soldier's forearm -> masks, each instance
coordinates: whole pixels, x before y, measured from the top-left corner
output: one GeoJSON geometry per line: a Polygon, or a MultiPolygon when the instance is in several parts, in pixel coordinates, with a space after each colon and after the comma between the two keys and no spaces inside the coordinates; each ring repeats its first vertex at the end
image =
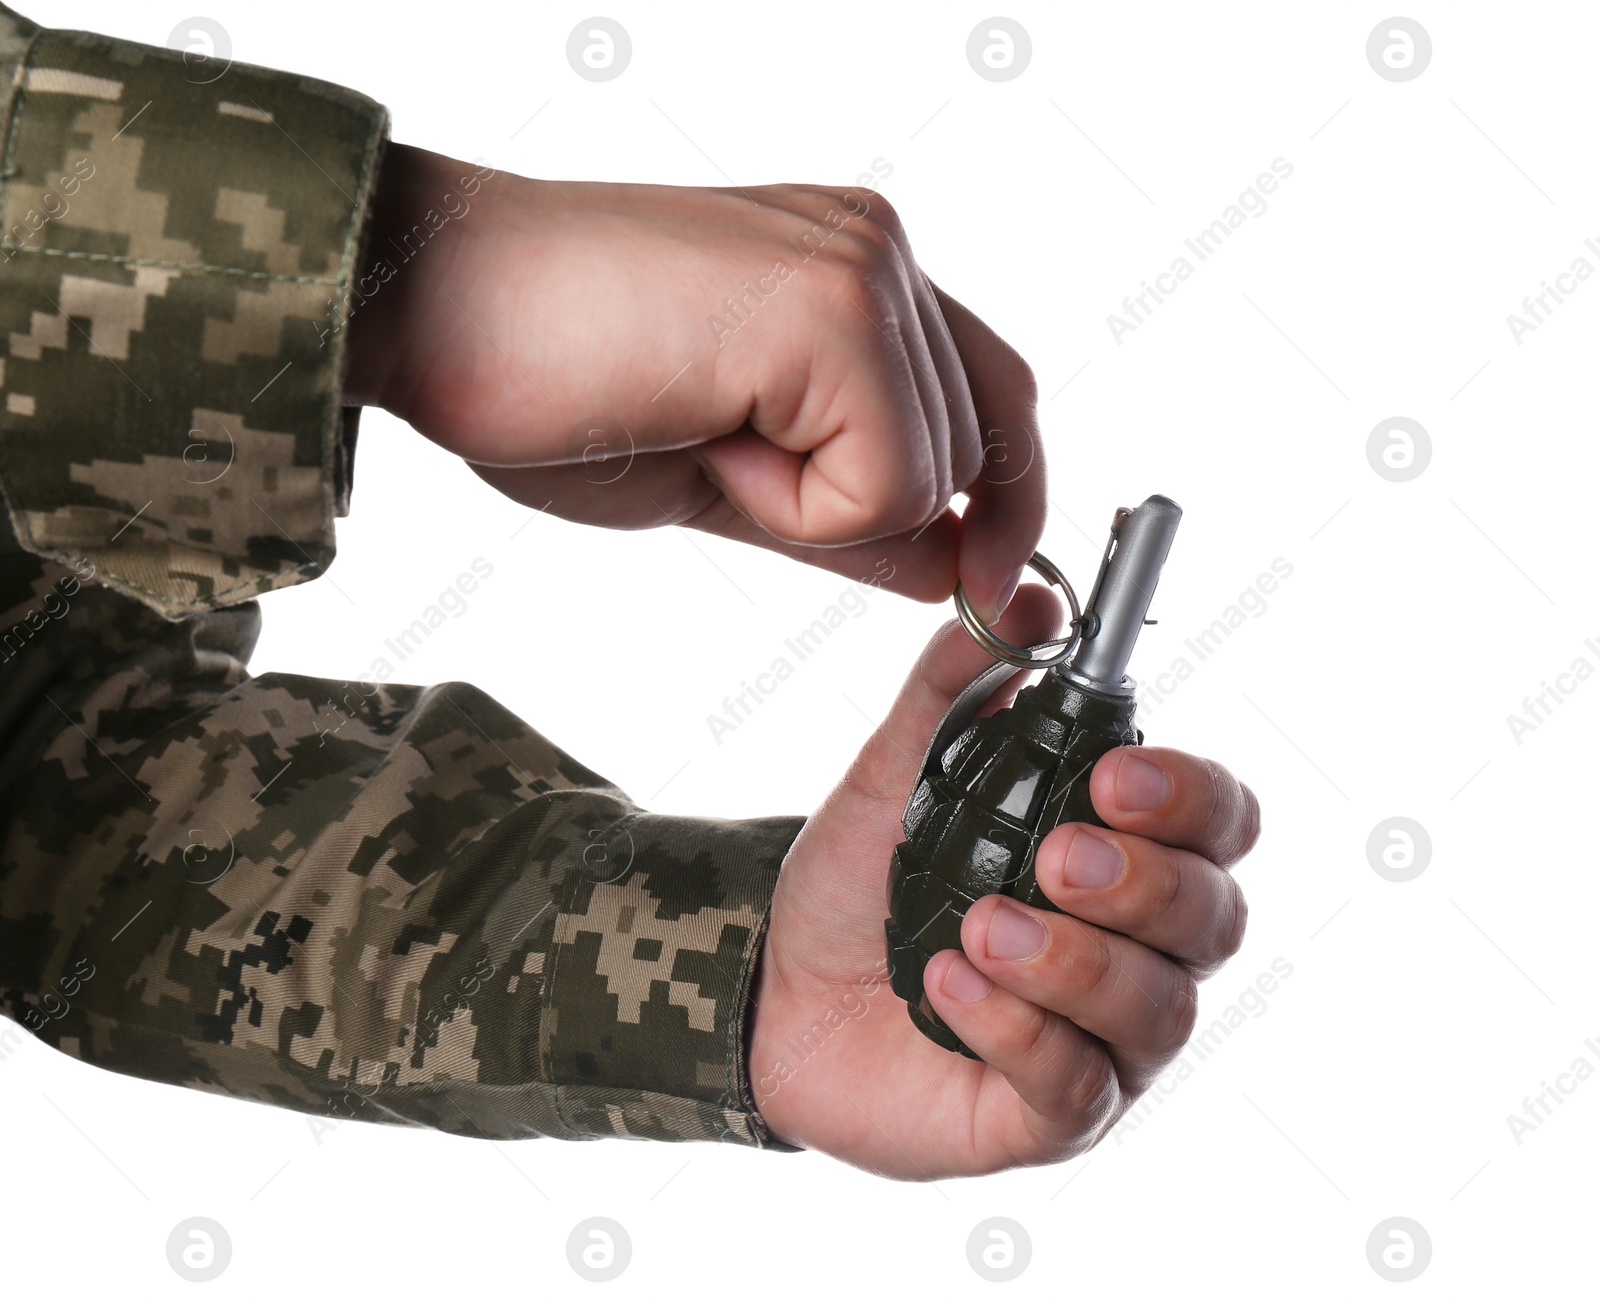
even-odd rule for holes
{"type": "Polygon", "coordinates": [[[125,1073],[291,1107],[322,1116],[420,1124],[477,1136],[700,1138],[773,1146],[751,1098],[743,1047],[756,957],[779,867],[801,819],[732,822],[652,816],[473,687],[457,683],[428,688],[244,673],[259,621],[253,604],[172,624],[112,591],[68,581],[70,573],[25,554],[0,530],[0,626],[14,630],[0,655],[0,758],[5,768],[0,847],[0,1008],[70,1055],[125,1073]],[[27,616],[54,592],[49,614],[27,616]]]}

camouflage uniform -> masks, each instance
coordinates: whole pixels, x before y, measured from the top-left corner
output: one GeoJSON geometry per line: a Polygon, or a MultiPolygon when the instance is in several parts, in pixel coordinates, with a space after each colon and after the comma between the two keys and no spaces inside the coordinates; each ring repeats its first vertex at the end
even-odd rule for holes
{"type": "Polygon", "coordinates": [[[755,1109],[745,1062],[752,981],[779,866],[802,819],[704,820],[651,815],[470,685],[377,685],[245,672],[260,624],[254,594],[313,578],[329,563],[350,487],[356,412],[341,407],[338,376],[360,242],[388,127],[383,108],[330,84],[242,66],[188,65],[178,53],[38,27],[0,8],[0,85],[5,88],[0,250],[0,763],[0,1010],[63,1052],[118,1071],[326,1115],[415,1124],[484,1137],[713,1139],[780,1148],[755,1109]]]}

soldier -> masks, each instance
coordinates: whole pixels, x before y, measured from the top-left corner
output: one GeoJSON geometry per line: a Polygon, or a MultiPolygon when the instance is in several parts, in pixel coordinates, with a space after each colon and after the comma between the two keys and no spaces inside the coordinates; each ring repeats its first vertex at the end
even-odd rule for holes
{"type": "Polygon", "coordinates": [[[816,814],[732,821],[652,815],[471,686],[335,682],[245,671],[260,623],[255,595],[316,577],[334,556],[334,518],[347,510],[359,406],[382,405],[461,457],[501,491],[571,519],[614,527],[690,525],[939,601],[960,581],[1012,642],[1043,640],[1058,614],[1040,590],[1011,594],[1044,525],[1045,493],[1031,375],[1016,354],[918,270],[896,215],[876,192],[785,186],[745,190],[541,183],[389,143],[383,109],[336,86],[240,65],[196,71],[174,52],[36,26],[0,9],[0,81],[5,99],[0,332],[0,1007],[55,1048],[110,1069],[325,1115],[415,1124],[481,1137],[716,1139],[784,1150],[811,1147],[896,1177],[935,1177],[1059,1159],[1092,1145],[1180,1047],[1194,1019],[1194,982],[1239,946],[1245,906],[1226,870],[1256,839],[1256,800],[1218,765],[1168,750],[1115,750],[1095,769],[1094,804],[1115,830],[1062,826],[1039,851],[1039,883],[1068,916],[985,898],[926,975],[932,1005],[983,1061],[948,1054],[918,1034],[888,988],[881,947],[885,876],[916,761],[944,708],[987,658],[953,623],[933,639],[887,720],[816,814]],[[598,408],[633,440],[628,473],[601,487],[581,471],[598,408]],[[1024,474],[983,476],[996,451],[1029,464],[1024,474]]]}

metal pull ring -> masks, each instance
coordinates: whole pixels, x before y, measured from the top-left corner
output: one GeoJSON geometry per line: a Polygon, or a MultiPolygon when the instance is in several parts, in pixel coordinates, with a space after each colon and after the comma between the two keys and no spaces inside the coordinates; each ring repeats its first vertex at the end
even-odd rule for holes
{"type": "Polygon", "coordinates": [[[1027,649],[1015,646],[998,637],[978,619],[963,588],[958,584],[955,593],[955,603],[959,617],[970,635],[990,654],[998,660],[1019,668],[1030,669],[1048,668],[1066,661],[1081,640],[1084,622],[1078,599],[1070,583],[1057,566],[1041,553],[1035,552],[1027,564],[1064,593],[1072,613],[1070,637],[1046,641],[1027,649]],[[1038,657],[1037,652],[1052,647],[1061,647],[1055,653],[1038,657]]]}

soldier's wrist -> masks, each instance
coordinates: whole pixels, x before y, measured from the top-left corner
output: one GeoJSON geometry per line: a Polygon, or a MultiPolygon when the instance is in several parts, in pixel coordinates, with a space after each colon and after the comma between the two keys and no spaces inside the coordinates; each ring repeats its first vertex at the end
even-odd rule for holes
{"type": "Polygon", "coordinates": [[[807,1144],[799,1134],[792,1103],[796,1100],[796,1090],[792,1085],[798,1071],[774,1036],[775,1027],[792,1023],[792,994],[779,976],[772,957],[770,934],[762,945],[754,975],[745,1056],[749,1083],[754,1104],[770,1135],[782,1144],[803,1149],[807,1144]]]}
{"type": "Polygon", "coordinates": [[[390,143],[381,164],[362,239],[361,252],[350,290],[345,326],[348,331],[343,397],[347,405],[377,405],[404,417],[427,367],[422,363],[455,323],[426,320],[430,280],[447,269],[449,246],[459,237],[459,220],[472,210],[482,168],[400,143],[390,143]]]}

